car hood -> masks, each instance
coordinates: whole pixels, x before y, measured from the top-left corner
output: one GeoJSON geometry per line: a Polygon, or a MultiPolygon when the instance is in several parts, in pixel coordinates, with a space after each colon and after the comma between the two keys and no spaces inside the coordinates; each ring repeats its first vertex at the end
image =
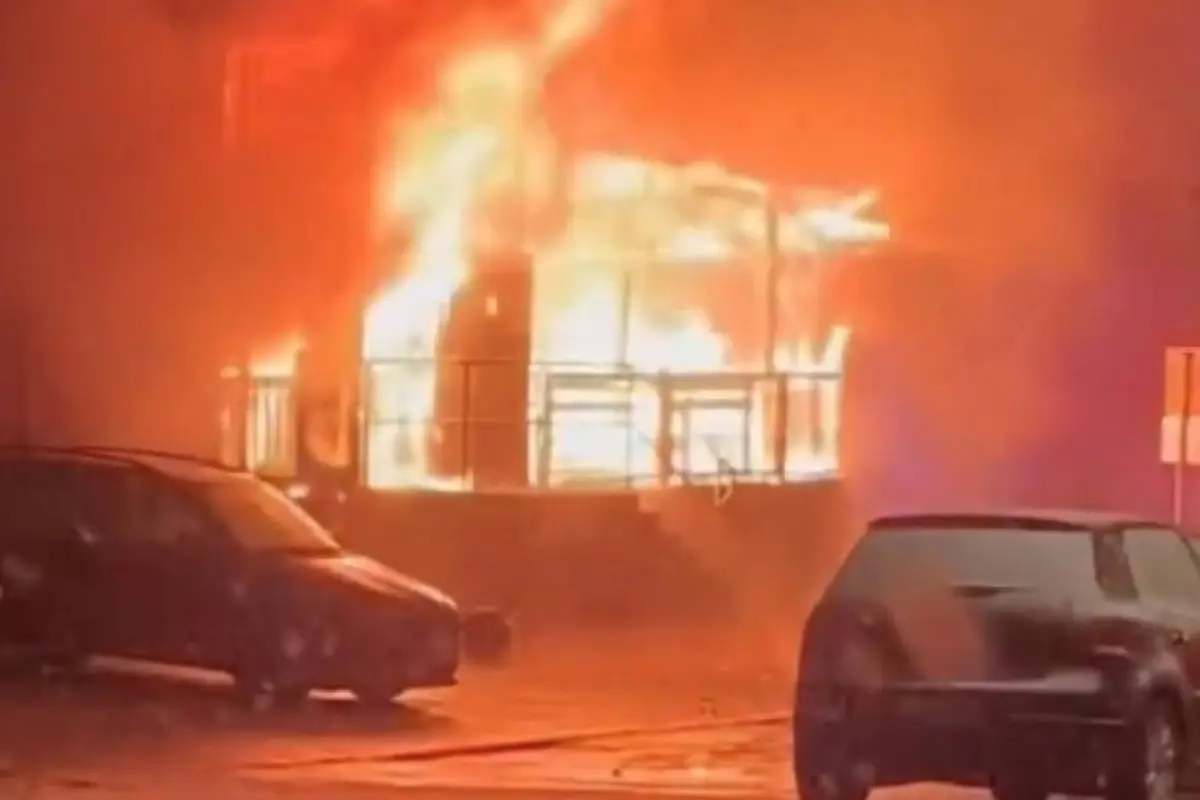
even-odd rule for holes
{"type": "Polygon", "coordinates": [[[371,594],[377,597],[432,605],[457,614],[457,605],[449,596],[434,587],[390,568],[370,558],[352,553],[342,553],[330,556],[296,558],[292,563],[293,568],[304,573],[312,579],[344,589],[371,594]]]}

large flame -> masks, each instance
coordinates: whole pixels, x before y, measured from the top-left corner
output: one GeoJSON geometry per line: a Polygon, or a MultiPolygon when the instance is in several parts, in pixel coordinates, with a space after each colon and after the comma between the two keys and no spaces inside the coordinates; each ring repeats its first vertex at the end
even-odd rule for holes
{"type": "Polygon", "coordinates": [[[427,446],[434,406],[437,344],[448,306],[469,274],[471,213],[498,179],[519,177],[503,167],[515,165],[526,145],[527,111],[538,80],[553,61],[596,27],[606,4],[603,0],[568,0],[548,22],[533,45],[499,47],[473,52],[452,62],[444,72],[433,106],[408,121],[391,167],[384,179],[383,222],[412,230],[414,240],[396,274],[402,275],[369,306],[364,320],[364,357],[389,360],[388,366],[374,372],[369,401],[376,422],[367,428],[367,482],[373,485],[415,485],[429,482],[427,446]]]}
{"type": "MultiPolygon", "coordinates": [[[[547,439],[531,434],[531,445],[558,470],[574,474],[652,477],[660,466],[654,443],[662,431],[662,375],[676,375],[682,383],[671,397],[689,406],[686,417],[667,420],[671,436],[681,439],[676,468],[699,473],[717,473],[735,463],[766,471],[775,458],[769,430],[780,399],[776,377],[753,382],[752,373],[763,373],[763,353],[740,353],[700,306],[662,315],[645,294],[630,292],[630,261],[668,262],[680,269],[703,269],[744,258],[747,248],[765,263],[770,235],[763,210],[774,206],[766,187],[707,164],[678,169],[604,153],[576,158],[570,176],[571,214],[550,241],[537,242],[533,357],[538,362],[561,365],[556,397],[562,407],[547,439]],[[681,191],[713,188],[741,199],[705,217],[678,200],[681,191]],[[599,202],[624,205],[626,221],[613,227],[611,213],[589,214],[585,206],[599,202]],[[685,377],[700,374],[726,377],[706,386],[685,377]]],[[[421,113],[406,115],[388,151],[378,208],[384,229],[408,233],[400,262],[390,266],[395,277],[365,311],[363,355],[372,364],[365,403],[369,411],[365,432],[366,480],[372,487],[432,485],[428,449],[435,434],[436,355],[448,307],[471,273],[471,255],[480,234],[479,211],[497,195],[529,202],[552,145],[536,126],[536,100],[541,79],[560,57],[594,30],[608,8],[605,0],[565,0],[533,41],[475,50],[455,59],[444,68],[433,102],[421,113]]],[[[841,327],[820,335],[810,326],[776,348],[775,367],[806,374],[786,387],[820,412],[822,431],[802,431],[789,454],[789,475],[835,468],[841,367],[849,331],[841,327]]],[[[887,237],[887,227],[860,218],[874,196],[866,193],[842,202],[786,202],[775,233],[779,247],[793,253],[820,253],[830,244],[871,242],[887,237]]],[[[275,352],[258,369],[273,376],[287,360],[275,352]]],[[[534,404],[541,407],[550,384],[534,382],[534,404]]]]}

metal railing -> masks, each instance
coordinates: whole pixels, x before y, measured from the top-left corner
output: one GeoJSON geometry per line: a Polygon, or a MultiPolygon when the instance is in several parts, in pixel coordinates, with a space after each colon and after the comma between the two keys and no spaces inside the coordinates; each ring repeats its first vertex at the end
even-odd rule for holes
{"type": "MultiPolygon", "coordinates": [[[[786,482],[836,471],[841,377],[838,372],[811,370],[666,373],[578,364],[537,364],[483,359],[470,361],[380,360],[363,364],[357,406],[348,408],[334,437],[354,429],[361,480],[371,487],[390,488],[425,484],[503,488],[596,485],[669,485],[725,480],[786,482]]],[[[292,378],[243,378],[245,420],[241,426],[227,424],[227,438],[241,430],[245,465],[264,472],[281,473],[296,470],[299,443],[313,440],[298,430],[306,417],[292,378]]]]}
{"type": "Polygon", "coordinates": [[[580,483],[661,484],[712,480],[731,475],[743,480],[786,481],[819,470],[836,469],[840,374],[819,371],[650,373],[631,369],[560,364],[475,361],[442,362],[432,389],[429,380],[434,371],[426,362],[412,364],[413,381],[401,382],[405,362],[379,361],[364,367],[363,454],[367,483],[387,483],[386,471],[399,485],[429,471],[452,480],[546,487],[580,483]],[[410,393],[414,386],[428,394],[422,403],[410,393]],[[387,397],[388,392],[406,393],[407,402],[387,397]],[[391,454],[380,450],[397,441],[391,454]],[[378,379],[387,374],[394,385],[378,379]]]}

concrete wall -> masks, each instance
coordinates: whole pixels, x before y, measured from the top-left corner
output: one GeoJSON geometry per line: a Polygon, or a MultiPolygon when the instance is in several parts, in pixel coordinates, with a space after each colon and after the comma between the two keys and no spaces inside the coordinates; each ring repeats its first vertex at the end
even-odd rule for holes
{"type": "Polygon", "coordinates": [[[748,487],[718,509],[709,490],[675,489],[648,499],[634,494],[463,495],[423,493],[367,493],[349,501],[342,536],[344,544],[445,589],[467,606],[492,605],[512,614],[520,627],[527,630],[664,624],[695,625],[782,615],[797,619],[822,585],[848,539],[840,485],[831,482],[793,487],[748,487]]]}

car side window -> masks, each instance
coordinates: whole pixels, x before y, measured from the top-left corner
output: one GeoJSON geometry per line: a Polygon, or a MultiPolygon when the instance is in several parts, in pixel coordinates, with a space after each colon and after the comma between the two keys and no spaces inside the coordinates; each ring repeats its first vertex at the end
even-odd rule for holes
{"type": "Polygon", "coordinates": [[[139,537],[140,511],[140,500],[135,473],[130,467],[101,465],[75,466],[73,489],[75,501],[72,505],[73,523],[82,535],[107,543],[136,541],[139,537]]]}
{"type": "Polygon", "coordinates": [[[1191,550],[1175,530],[1162,527],[1138,527],[1125,530],[1125,550],[1128,555],[1131,571],[1141,597],[1167,603],[1195,605],[1200,609],[1200,570],[1191,550]]]}
{"type": "Polygon", "coordinates": [[[93,534],[99,540],[147,544],[176,545],[205,536],[208,531],[202,514],[167,482],[128,466],[89,466],[80,469],[76,483],[81,513],[77,524],[83,526],[84,534],[93,534]]]}
{"type": "Polygon", "coordinates": [[[212,533],[208,520],[196,503],[190,502],[185,494],[176,490],[165,481],[147,481],[147,492],[143,522],[145,536],[152,541],[166,545],[202,544],[212,533]]]}
{"type": "Polygon", "coordinates": [[[63,526],[67,521],[63,511],[68,497],[61,465],[36,462],[28,462],[20,464],[6,464],[2,470],[5,493],[5,525],[9,540],[14,542],[37,543],[63,526]]]}

